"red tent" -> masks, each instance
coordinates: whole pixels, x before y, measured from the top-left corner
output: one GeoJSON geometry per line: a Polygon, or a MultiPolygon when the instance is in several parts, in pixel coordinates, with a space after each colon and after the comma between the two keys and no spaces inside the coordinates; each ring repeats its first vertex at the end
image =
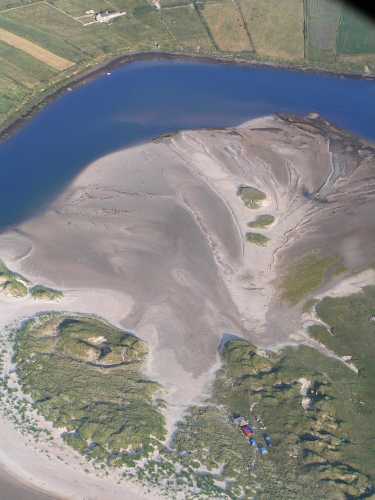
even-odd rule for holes
{"type": "Polygon", "coordinates": [[[244,435],[248,438],[253,436],[254,434],[254,432],[249,425],[245,425],[240,427],[244,435]]]}

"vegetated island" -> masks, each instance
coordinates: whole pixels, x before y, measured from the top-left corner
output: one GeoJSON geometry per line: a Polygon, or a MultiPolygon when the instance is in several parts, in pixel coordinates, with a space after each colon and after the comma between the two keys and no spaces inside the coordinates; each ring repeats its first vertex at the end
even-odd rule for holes
{"type": "MultiPolygon", "coordinates": [[[[93,311],[108,319],[73,313],[68,291],[57,304],[66,310],[35,313],[34,301],[32,318],[15,328],[2,330],[2,409],[25,434],[35,434],[37,448],[49,443],[46,454],[65,443],[86,459],[90,479],[105,487],[106,498],[114,498],[105,479],[115,477],[125,495],[131,484],[142,484],[144,496],[238,498],[365,498],[373,495],[375,460],[371,445],[375,401],[372,362],[375,350],[374,192],[373,166],[375,150],[372,145],[338,129],[316,115],[304,117],[278,116],[254,120],[234,129],[183,132],[104,157],[86,168],[46,212],[20,225],[25,246],[34,248],[18,268],[32,281],[32,270],[42,266],[48,282],[74,289],[79,303],[79,288],[122,290],[131,296],[117,308],[101,302],[93,311]],[[268,240],[265,246],[246,241],[250,223],[266,212],[269,223],[257,228],[268,240]],[[73,258],[81,248],[90,249],[78,266],[73,258]]],[[[20,299],[0,296],[5,313],[20,299]]]]}
{"type": "Polygon", "coordinates": [[[85,1],[51,0],[31,3],[27,0],[9,0],[0,7],[1,78],[0,83],[0,131],[10,131],[13,125],[17,126],[27,114],[36,110],[60,90],[94,77],[96,73],[105,73],[118,64],[140,58],[187,56],[246,63],[262,63],[286,67],[303,68],[369,76],[375,75],[375,52],[374,23],[343,1],[317,0],[239,0],[235,2],[223,0],[213,3],[209,1],[172,0],[115,0],[110,4],[95,4],[89,10],[85,1]]]}

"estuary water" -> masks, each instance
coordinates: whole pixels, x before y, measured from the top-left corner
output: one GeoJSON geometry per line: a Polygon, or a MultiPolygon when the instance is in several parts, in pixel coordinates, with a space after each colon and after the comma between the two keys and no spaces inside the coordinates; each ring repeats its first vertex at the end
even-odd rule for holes
{"type": "Polygon", "coordinates": [[[183,129],[232,126],[252,118],[278,112],[288,112],[302,115],[315,111],[338,125],[375,141],[375,81],[263,67],[187,62],[132,62],[131,63],[61,96],[36,116],[14,136],[0,146],[0,230],[19,222],[41,210],[90,162],[105,154],[155,137],[161,134],[183,129]]]}
{"type": "MultiPolygon", "coordinates": [[[[135,62],[119,68],[81,87],[65,93],[37,115],[12,137],[0,145],[0,232],[38,213],[90,162],[115,150],[146,141],[161,134],[186,129],[233,126],[252,118],[280,112],[304,115],[310,112],[317,112],[337,125],[362,136],[375,141],[375,81],[262,67],[186,62],[135,62]]],[[[6,500],[50,499],[13,481],[0,467],[0,498],[6,500]]]]}

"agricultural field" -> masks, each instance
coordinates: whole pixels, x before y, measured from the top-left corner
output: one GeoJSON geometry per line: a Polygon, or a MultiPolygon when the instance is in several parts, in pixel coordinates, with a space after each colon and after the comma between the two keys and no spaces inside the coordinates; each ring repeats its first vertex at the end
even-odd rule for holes
{"type": "Polygon", "coordinates": [[[337,39],[337,53],[341,55],[342,54],[354,55],[373,54],[375,53],[375,29],[374,22],[359,14],[347,5],[343,10],[340,20],[337,39]]]}
{"type": "Polygon", "coordinates": [[[171,9],[165,9],[161,14],[163,22],[169,31],[182,47],[186,47],[193,50],[202,51],[206,53],[211,51],[213,47],[213,44],[205,26],[201,23],[199,14],[192,4],[188,4],[190,5],[178,7],[171,9]]]}
{"type": "Polygon", "coordinates": [[[342,6],[339,2],[330,0],[307,0],[305,9],[306,29],[306,55],[310,61],[331,61],[335,59],[336,55],[336,42],[342,6]]]}
{"type": "Polygon", "coordinates": [[[84,24],[84,20],[83,16],[85,16],[87,11],[91,11],[92,10],[97,11],[109,9],[113,9],[113,4],[107,0],[49,0],[49,4],[71,16],[79,19],[84,24]]]}
{"type": "Polygon", "coordinates": [[[375,74],[375,31],[373,22],[365,19],[338,0],[251,0],[217,0],[213,1],[161,0],[161,10],[157,9],[150,0],[0,0],[0,131],[23,113],[37,105],[41,100],[81,73],[127,53],[161,51],[192,55],[196,54],[229,58],[240,58],[246,61],[267,62],[325,69],[340,72],[375,74]],[[108,23],[95,22],[95,13],[103,10],[127,13],[108,23]]]}
{"type": "Polygon", "coordinates": [[[62,70],[70,68],[74,63],[55,54],[33,43],[6,30],[0,29],[0,41],[5,43],[7,45],[15,48],[32,56],[33,58],[38,60],[57,70],[62,70]]]}
{"type": "Polygon", "coordinates": [[[299,0],[285,0],[281,2],[277,0],[238,0],[242,10],[252,41],[255,51],[258,57],[268,57],[277,60],[302,61],[304,57],[304,18],[303,3],[299,0]]]}
{"type": "Polygon", "coordinates": [[[184,5],[192,5],[192,0],[161,0],[161,3],[162,7],[176,7],[184,5]]]}
{"type": "Polygon", "coordinates": [[[202,13],[219,50],[226,52],[232,52],[253,51],[253,47],[245,24],[243,20],[242,15],[235,2],[229,0],[216,3],[205,3],[202,13]]]}

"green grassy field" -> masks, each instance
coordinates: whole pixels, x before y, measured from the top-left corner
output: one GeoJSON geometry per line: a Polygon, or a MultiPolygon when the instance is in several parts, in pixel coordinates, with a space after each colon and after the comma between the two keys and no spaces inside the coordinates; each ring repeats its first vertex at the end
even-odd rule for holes
{"type": "Polygon", "coordinates": [[[367,54],[374,54],[375,50],[375,34],[374,23],[362,15],[358,15],[356,11],[351,8],[347,7],[343,11],[340,21],[337,40],[337,52],[340,54],[356,55],[367,54]]]}
{"type": "Polygon", "coordinates": [[[208,29],[214,38],[216,47],[224,52],[249,52],[253,51],[253,46],[248,34],[247,29],[239,9],[236,3],[230,0],[224,1],[217,3],[212,3],[207,2],[202,10],[202,14],[207,22],[208,29]]]}
{"type": "Polygon", "coordinates": [[[318,63],[321,61],[334,61],[336,57],[336,41],[340,19],[342,5],[334,0],[307,0],[305,11],[306,37],[306,55],[309,59],[318,63]]]}
{"type": "Polygon", "coordinates": [[[276,61],[303,61],[304,55],[304,18],[303,3],[299,0],[285,0],[281,2],[277,0],[239,0],[252,40],[254,48],[258,57],[271,58],[276,61]]]}
{"type": "Polygon", "coordinates": [[[341,72],[375,73],[375,53],[374,24],[346,7],[337,0],[284,0],[280,2],[273,0],[219,0],[215,1],[161,0],[161,10],[157,9],[147,0],[0,0],[0,29],[22,38],[26,44],[30,42],[54,55],[74,64],[71,68],[59,71],[35,58],[22,49],[0,41],[0,131],[29,108],[36,105],[46,95],[54,91],[75,76],[119,56],[139,51],[165,51],[192,55],[196,54],[241,59],[249,61],[265,61],[302,67],[307,66],[341,72]],[[96,12],[107,9],[113,11],[126,11],[126,15],[108,24],[93,23],[94,16],[86,13],[92,10],[96,12]]]}

